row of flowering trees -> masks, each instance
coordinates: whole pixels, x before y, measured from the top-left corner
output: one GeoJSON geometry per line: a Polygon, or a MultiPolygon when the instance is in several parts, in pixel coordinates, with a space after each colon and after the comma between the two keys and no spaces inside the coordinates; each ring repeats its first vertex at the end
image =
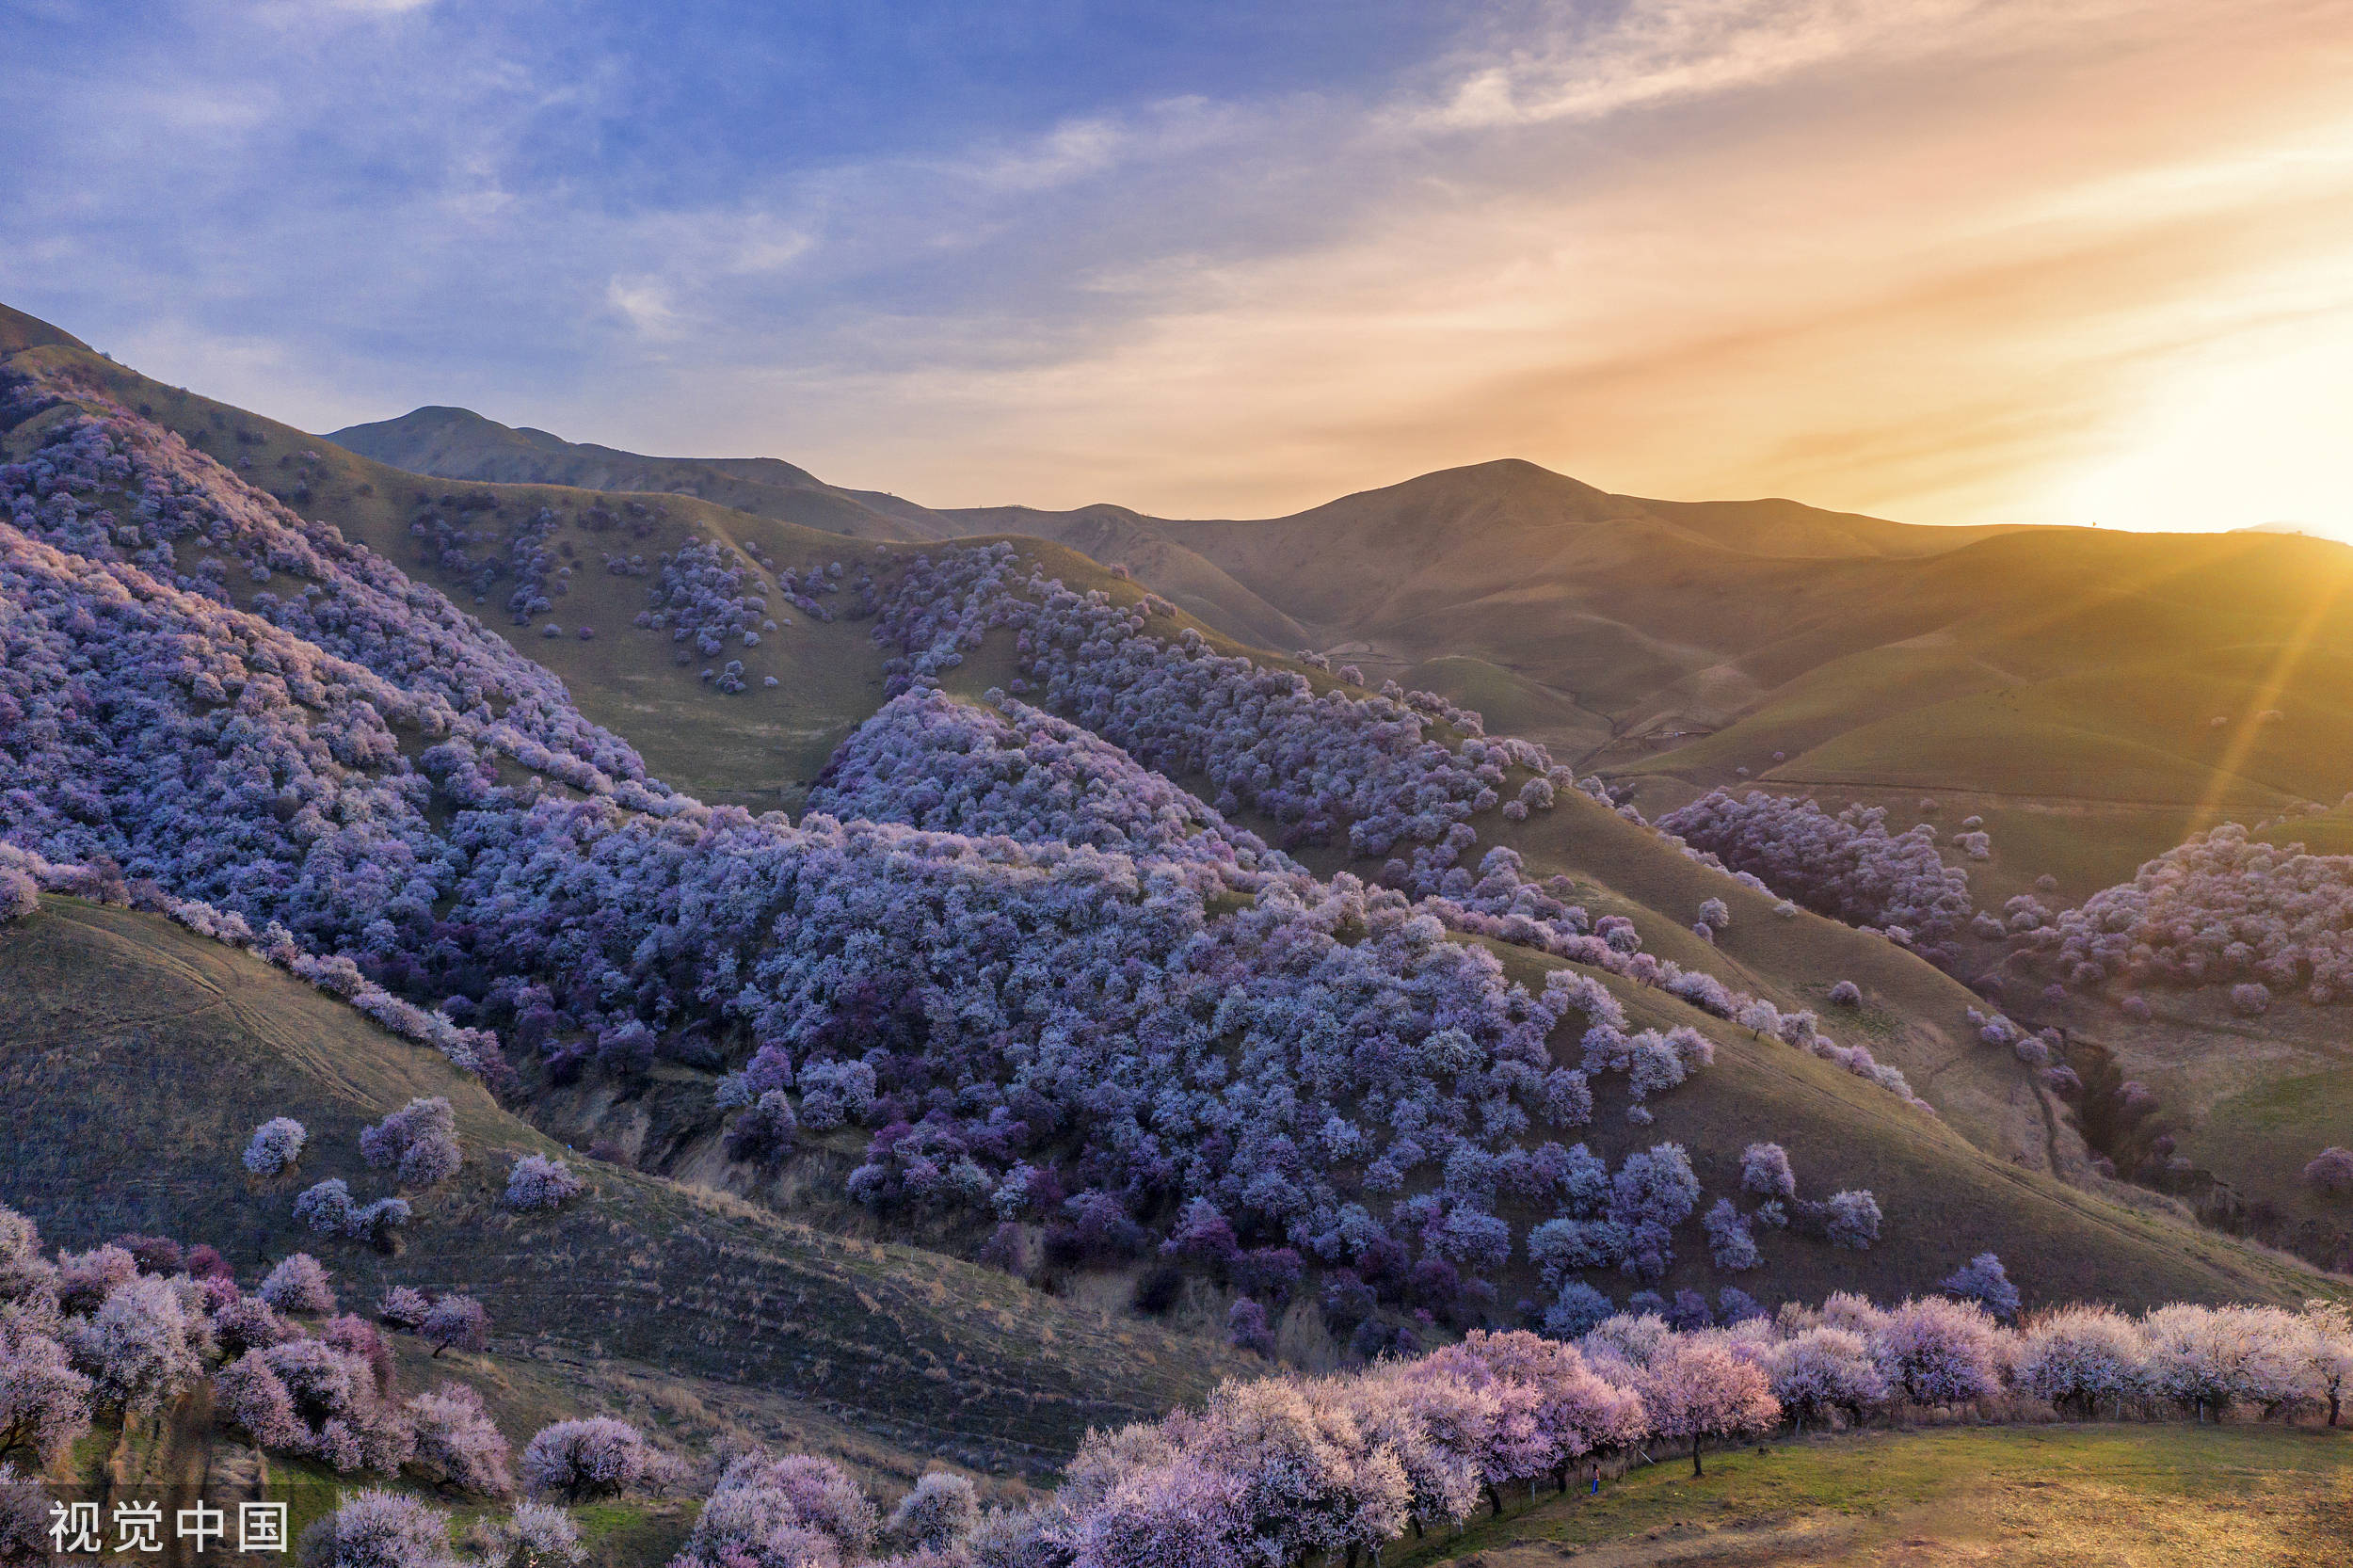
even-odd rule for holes
{"type": "Polygon", "coordinates": [[[956,667],[993,626],[1013,626],[1021,672],[1010,689],[1068,717],[1163,775],[1205,777],[1221,813],[1247,806],[1282,825],[1287,844],[1343,840],[1358,854],[1379,856],[1405,843],[1434,844],[1474,813],[1498,808],[1510,768],[1529,776],[1517,797],[1526,806],[1549,807],[1571,779],[1538,744],[1470,735],[1451,744],[1430,731],[1446,706],[1429,694],[1355,696],[1339,684],[1317,691],[1306,676],[1217,653],[1194,629],[1154,635],[1146,603],[1123,604],[1101,591],[1080,593],[1036,576],[1021,579],[1013,548],[1000,544],[918,556],[883,603],[873,635],[892,655],[887,666],[901,690],[956,667]]]}
{"type": "Polygon", "coordinates": [[[1884,1307],[1839,1294],[1817,1310],[1793,1305],[1726,1327],[1676,1332],[1656,1316],[1609,1318],[1574,1344],[1521,1332],[1478,1333],[1417,1359],[1384,1360],[1358,1373],[1322,1378],[1288,1374],[1223,1385],[1203,1408],[1087,1437],[1052,1496],[1023,1508],[979,1510],[952,1477],[925,1477],[885,1529],[875,1507],[826,1460],[747,1455],[724,1472],[674,1568],[748,1562],[776,1568],[875,1560],[997,1568],[1289,1568],[1312,1557],[1352,1562],[1402,1535],[1447,1526],[1600,1466],[1666,1451],[1687,1454],[1701,1476],[1706,1445],[1790,1425],[1853,1423],[1929,1407],[1974,1406],[1990,1415],[2217,1416],[2238,1409],[2268,1419],[2324,1414],[2333,1424],[2353,1358],[2353,1326],[2342,1308],[2167,1306],[2137,1319],[2102,1307],[2065,1307],[2009,1330],[1976,1302],[1931,1296],[1884,1307]]]}
{"type": "Polygon", "coordinates": [[[927,830],[1093,845],[1136,857],[1228,861],[1251,868],[1289,869],[1291,862],[1191,795],[1087,730],[1008,696],[993,711],[961,703],[933,686],[903,694],[856,728],[829,761],[808,794],[808,808],[841,819],[901,822],[927,830]]]}
{"type": "MultiPolygon", "coordinates": [[[[1481,1330],[1426,1355],[1323,1379],[1285,1374],[1222,1386],[1204,1409],[1088,1437],[1053,1496],[1026,1509],[982,1512],[968,1482],[928,1476],[886,1517],[838,1467],[819,1459],[741,1456],[721,1473],[679,1565],[847,1563],[884,1550],[930,1564],[1183,1563],[1283,1568],[1317,1552],[1341,1557],[1452,1521],[1596,1464],[1665,1448],[1689,1454],[1697,1474],[1706,1444],[1790,1423],[1854,1423],[1919,1407],[1974,1405],[1998,1416],[2043,1408],[2073,1416],[2321,1417],[2335,1425],[2353,1364],[2353,1320],[2343,1306],[2168,1305],[2137,1317],[2092,1305],[2048,1310],[2007,1328],[2017,1297],[1990,1256],[1955,1273],[1943,1295],[1881,1307],[1852,1294],[1676,1327],[1657,1313],[1610,1315],[1571,1338],[1481,1330]]],[[[337,1311],[330,1279],[302,1254],[284,1259],[248,1295],[213,1250],[141,1236],[50,1259],[29,1220],[0,1208],[0,1461],[52,1462],[101,1415],[150,1413],[209,1377],[218,1419],[264,1448],[496,1498],[517,1491],[516,1458],[476,1398],[456,1384],[401,1399],[389,1349],[376,1325],[337,1311]]],[[[622,1422],[590,1417],[543,1429],[520,1455],[520,1488],[561,1503],[679,1483],[684,1471],[622,1422]]],[[[449,1561],[446,1515],[384,1492],[364,1496],[311,1544],[326,1560],[363,1567],[353,1554],[388,1521],[425,1557],[393,1557],[376,1568],[449,1561]]],[[[394,1290],[379,1313],[385,1323],[479,1349],[484,1324],[467,1299],[394,1290]]],[[[1753,1192],[1791,1192],[1785,1163],[1759,1148],[1748,1162],[1753,1192]]]]}

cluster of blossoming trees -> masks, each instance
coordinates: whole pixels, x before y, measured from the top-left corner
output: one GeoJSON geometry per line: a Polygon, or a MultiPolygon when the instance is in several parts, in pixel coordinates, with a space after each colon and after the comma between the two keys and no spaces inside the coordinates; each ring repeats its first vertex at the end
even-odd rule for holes
{"type": "MultiPolygon", "coordinates": [[[[2054,913],[2032,892],[2010,897],[2001,914],[1977,913],[1969,928],[1984,940],[2007,940],[2040,961],[2060,987],[2092,992],[2116,987],[2127,1011],[2140,1014],[2142,988],[2222,989],[2239,1015],[2258,1017],[2283,995],[2324,1006],[2353,998],[2353,856],[2311,855],[2301,843],[2272,844],[2227,822],[2141,865],[2132,881],[2098,891],[2077,907],[2054,913]]],[[[1886,832],[1884,808],[1852,806],[1833,818],[1813,803],[1752,792],[1741,797],[1719,791],[1660,819],[1658,825],[1734,870],[1753,872],[1774,890],[1826,915],[1900,936],[1931,955],[1971,916],[1966,872],[1941,864],[1925,824],[1898,836],[1886,832]]],[[[1981,859],[1982,833],[1955,836],[1964,852],[1981,859]]]]}
{"type": "MultiPolygon", "coordinates": [[[[360,1149],[369,1166],[391,1171],[401,1189],[428,1191],[455,1175],[463,1161],[453,1110],[446,1096],[418,1097],[361,1132],[360,1149]]],[[[405,1197],[390,1196],[359,1205],[343,1177],[329,1177],[308,1187],[294,1199],[292,1217],[316,1233],[368,1241],[388,1250],[391,1236],[412,1223],[413,1208],[405,1197]]],[[[587,1189],[564,1160],[525,1153],[513,1160],[501,1200],[504,1207],[521,1211],[556,1209],[587,1189]]],[[[245,1167],[258,1176],[276,1177],[295,1169],[307,1144],[307,1132],[300,1123],[281,1115],[263,1124],[251,1136],[241,1157],[245,1167]]]]}
{"type": "MultiPolygon", "coordinates": [[[[538,1431],[517,1457],[473,1389],[452,1382],[402,1398],[394,1358],[378,1324],[338,1311],[330,1279],[316,1261],[298,1252],[279,1262],[248,1294],[215,1249],[137,1235],[50,1259],[31,1221],[0,1206],[0,1514],[21,1507],[46,1512],[40,1488],[14,1479],[13,1464],[52,1465],[98,1421],[150,1416],[199,1386],[209,1384],[214,1421],[260,1448],[321,1463],[339,1473],[422,1482],[440,1492],[512,1502],[509,1512],[482,1517],[471,1544],[485,1568],[524,1560],[549,1568],[583,1561],[579,1532],[560,1505],[678,1484],[685,1469],[625,1423],[603,1416],[558,1421],[538,1431]]],[[[303,1560],[355,1568],[455,1568],[447,1513],[411,1496],[381,1489],[363,1492],[302,1544],[303,1560]]],[[[377,1309],[380,1322],[444,1349],[483,1350],[488,1320],[472,1298],[394,1288],[377,1309]]]]}
{"type": "Polygon", "coordinates": [[[898,696],[856,729],[829,761],[808,796],[809,808],[841,819],[903,822],[926,830],[1090,845],[1135,857],[1235,862],[1248,868],[1290,866],[1259,840],[1091,732],[1008,696],[995,712],[957,702],[935,687],[898,696]]]}
{"type": "MultiPolygon", "coordinates": [[[[850,1191],[873,1206],[957,1206],[1065,1228],[1080,1251],[1148,1247],[1206,1205],[1246,1248],[1296,1250],[1403,1298],[1415,1271],[1493,1273],[1549,1221],[1606,1222],[1567,1203],[1560,1132],[1587,1124],[1603,1080],[1623,1080],[1628,1118],[1707,1064],[1712,1047],[1697,1030],[1637,1031],[1595,975],[1561,970],[1533,991],[1449,929],[1540,948],[1822,1055],[1909,1095],[1899,1076],[1815,1025],[1646,952],[1624,919],[1591,920],[1500,848],[1464,867],[1476,812],[1547,808],[1573,780],[1524,742],[1437,738],[1427,694],[1356,696],[1145,630],[1151,612],[1027,577],[1003,545],[920,557],[872,601],[900,681],[913,686],[952,666],[994,624],[1016,629],[1025,685],[1088,728],[1009,699],[1000,712],[910,690],[850,743],[823,788],[833,810],[789,820],[696,805],[647,779],[633,752],[572,711],[559,684],[439,597],[136,419],[61,422],[34,459],[0,469],[0,869],[27,886],[133,898],[276,962],[495,1080],[510,1070],[498,1035],[556,1075],[645,1069],[658,1054],[720,1069],[741,1158],[774,1158],[802,1133],[857,1123],[872,1134],[850,1191]],[[1311,876],[1223,817],[1245,804],[1302,840],[1340,835],[1367,855],[1413,846],[1386,886],[1311,876]],[[240,609],[204,563],[266,566],[272,587],[240,609]],[[1225,807],[1192,801],[1148,764],[1209,777],[1225,807]],[[1577,1067],[1556,1062],[1546,1040],[1574,1015],[1585,1048],[1577,1067]],[[569,785],[568,793],[501,781],[505,760],[569,785]]],[[[1596,1264],[1653,1275],[1689,1209],[1595,1234],[1596,1264]]],[[[349,1234],[400,1224],[399,1199],[370,1212],[329,1190],[312,1198],[312,1223],[349,1234]]],[[[674,554],[689,608],[732,570],[674,554]]],[[[536,1172],[516,1188],[519,1204],[561,1188],[536,1172]]]]}
{"type": "Polygon", "coordinates": [[[661,554],[659,578],[648,593],[648,609],[635,618],[639,628],[670,631],[672,641],[680,645],[680,661],[686,662],[694,652],[715,657],[729,637],[747,648],[760,646],[761,631],[775,632],[778,623],[768,617],[765,599],[744,592],[746,570],[729,564],[718,546],[696,536],[683,542],[677,552],[661,554]]]}
{"type": "Polygon", "coordinates": [[[2276,845],[2249,838],[2244,826],[2226,823],[2142,865],[2133,881],[2103,890],[2024,939],[2046,954],[2061,981],[2087,990],[2121,981],[2125,986],[2231,987],[2233,1004],[2244,1013],[2260,1014],[2275,995],[2301,995],[2315,1005],[2353,999],[2353,856],[2307,854],[2301,844],[2276,845]]]}
{"type": "Polygon", "coordinates": [[[1714,856],[1729,869],[1753,873],[1776,892],[1819,913],[1928,947],[1942,944],[1972,916],[1967,872],[1941,862],[1932,829],[1922,824],[1897,836],[1887,831],[1885,808],[1853,804],[1833,817],[1810,800],[1793,800],[1754,790],[1738,796],[1720,789],[1659,819],[1657,826],[1714,856]]]}
{"type": "MultiPolygon", "coordinates": [[[[16,1452],[45,1466],[87,1432],[94,1418],[149,1414],[209,1380],[217,1417],[265,1448],[313,1458],[341,1472],[414,1473],[449,1486],[494,1496],[512,1493],[508,1445],[468,1388],[452,1384],[400,1400],[392,1352],[377,1326],[353,1315],[339,1316],[327,1271],[303,1253],[280,1260],[252,1292],[242,1291],[216,1250],[155,1237],[125,1237],[85,1252],[45,1256],[32,1222],[0,1206],[0,1459],[16,1452]]],[[[403,1322],[438,1345],[480,1346],[486,1320],[471,1298],[445,1295],[403,1322]]]]}

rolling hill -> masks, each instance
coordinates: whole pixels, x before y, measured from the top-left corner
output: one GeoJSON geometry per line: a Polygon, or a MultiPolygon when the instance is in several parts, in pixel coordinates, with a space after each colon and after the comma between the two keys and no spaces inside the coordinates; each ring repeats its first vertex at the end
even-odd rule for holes
{"type": "Polygon", "coordinates": [[[700,459],[648,457],[598,445],[568,442],[542,430],[508,427],[462,408],[427,406],[396,419],[345,427],[322,439],[387,465],[427,476],[633,493],[665,493],[695,497],[744,513],[853,537],[895,540],[938,538],[961,531],[927,509],[880,492],[845,490],[824,483],[803,469],[776,458],[700,459]]]}
{"type": "MultiPolygon", "coordinates": [[[[2343,794],[2348,720],[2336,699],[2353,647],[2353,551],[2297,534],[2152,536],[2060,529],[1927,528],[1778,501],[1681,503],[1619,495],[1510,459],[1440,472],[1282,518],[1250,521],[1177,520],[1103,504],[1063,513],[1016,507],[924,511],[925,525],[943,532],[1042,537],[1125,568],[1211,626],[1256,647],[1318,646],[1380,677],[1422,681],[1657,801],[1744,776],[1794,786],[1963,792],[1986,801],[2077,803],[2124,816],[2154,808],[2181,824],[2343,794]]],[[[330,437],[399,467],[466,479],[550,479],[646,490],[664,463],[501,427],[458,410],[433,409],[330,437]]],[[[2128,875],[2148,838],[2122,822],[2104,872],[2128,875]]]]}
{"type": "MultiPolygon", "coordinates": [[[[1790,1146],[1810,1192],[1868,1186],[1888,1204],[1890,1244],[1858,1259],[1809,1243],[1769,1244],[1768,1291],[1816,1295],[1853,1281],[1884,1294],[1926,1288],[1974,1250],[2001,1249],[2029,1295],[2293,1299],[2317,1283],[2291,1263],[2192,1228],[2153,1202],[2098,1181],[2062,1105],[2012,1056],[1975,1042],[1963,987],[1900,947],[1816,916],[1775,917],[1771,900],[1692,861],[1655,832],[1571,790],[1554,810],[1518,822],[1481,816],[1465,855],[1512,849],[1532,879],[1562,875],[1592,916],[1622,915],[1654,953],[1784,1007],[1825,1010],[1827,1027],[1901,1070],[1939,1114],[1929,1118],[1871,1083],[1644,989],[1622,992],[1639,1022],[1698,1029],[1715,1041],[1720,1066],[1657,1105],[1656,1131],[1605,1119],[1589,1137],[1614,1160],[1653,1137],[1683,1140],[1713,1186],[1730,1179],[1742,1144],[1768,1136],[1790,1146]],[[1724,897],[1734,917],[1710,943],[1689,929],[1704,900],[1724,897]],[[1849,1015],[1823,1009],[1836,981],[1862,986],[1865,1005],[1849,1015]]],[[[19,391],[0,440],[17,457],[86,408],[113,408],[172,431],[244,480],[370,548],[496,623],[519,562],[555,588],[504,637],[561,678],[582,713],[636,746],[652,773],[707,802],[795,808],[840,743],[882,706],[894,675],[864,616],[910,583],[934,546],[857,540],[679,493],[420,477],[144,377],[80,349],[64,334],[18,322],[4,366],[19,391]],[[809,583],[841,561],[838,584],[760,640],[696,658],[644,616],[658,555],[705,548],[776,602],[787,571],[809,583]],[[725,657],[741,662],[744,689],[730,695],[705,673],[725,657]]],[[[1501,533],[1539,529],[1545,507],[1567,508],[1561,549],[1599,566],[1627,538],[1666,537],[1718,568],[1725,601],[1760,619],[1729,561],[1769,576],[1934,566],[1919,529],[1774,504],[1756,511],[1632,503],[1507,464],[1501,533]],[[1813,556],[1757,557],[1721,542],[1746,526],[1813,556]]],[[[616,1137],[645,1165],[842,1230],[880,1235],[872,1219],[831,1197],[855,1148],[827,1147],[769,1177],[726,1160],[711,1067],[664,1061],[646,1081],[593,1078],[578,1090],[533,1078],[530,1115],[576,1143],[616,1137]]],[[[1224,567],[1129,550],[1128,517],[1096,509],[1088,541],[1124,573],[1064,543],[1016,536],[1018,563],[1143,619],[1153,569],[1183,570],[1210,616],[1174,606],[1166,631],[1335,701],[1369,702],[1365,687],[1224,633],[1236,605],[1260,618],[1295,613],[1224,567]]],[[[1595,737],[1600,712],[1510,666],[1511,649],[1487,642],[1484,653],[1434,652],[1414,673],[1495,707],[1492,725],[1595,737]]],[[[1385,507],[1372,525],[1324,517],[1337,556],[1432,530],[1421,584],[1391,594],[1421,619],[1458,564],[1441,517],[1460,473],[1385,507]]],[[[1000,627],[968,646],[942,683],[967,699],[1016,680],[1023,664],[1014,632],[1000,627]]],[[[1297,853],[1316,872],[1382,875],[1379,857],[1303,843],[1297,853]]],[[[1498,947],[1504,968],[1538,986],[1559,961],[1498,947]]],[[[1680,644],[1655,637],[1658,674],[1689,662],[1702,631],[1685,629],[1680,644]]],[[[917,1231],[943,1248],[972,1251],[986,1232],[949,1224],[917,1231]]],[[[1666,1285],[1709,1283],[1699,1249],[1689,1247],[1666,1285]]],[[[1274,839],[1284,824],[1237,805],[1233,820],[1274,839]]],[[[1493,539],[1463,545],[1473,555],[1513,548],[1493,539]]],[[[1126,1279],[1096,1287],[1116,1306],[1126,1279]]],[[[1550,1046],[1575,1062],[1573,1032],[1550,1046]]]]}
{"type": "Polygon", "coordinates": [[[593,1191],[554,1215],[519,1215],[497,1203],[512,1158],[568,1151],[508,1112],[435,1052],[386,1033],[348,1006],[261,962],[150,915],[60,898],[0,931],[0,1194],[57,1242],[82,1248],[128,1231],[210,1240],[248,1277],[292,1250],[312,1250],[335,1272],[346,1303],[364,1308],[393,1284],[473,1294],[489,1307],[501,1343],[635,1366],[778,1401],[771,1414],[862,1433],[885,1449],[1039,1473],[1055,1468],[1088,1426],[1156,1414],[1239,1367],[1213,1346],[1043,1296],[1001,1273],[915,1249],[830,1236],[724,1194],[570,1153],[593,1191]],[[390,1184],[360,1159],[359,1131],[417,1096],[449,1098],[467,1161],[453,1181],[415,1199],[418,1214],[395,1254],[311,1233],[290,1215],[295,1192],[332,1175],[364,1194],[390,1184]],[[298,1172],[264,1181],[238,1165],[250,1129],[276,1114],[300,1119],[311,1134],[298,1172]]]}

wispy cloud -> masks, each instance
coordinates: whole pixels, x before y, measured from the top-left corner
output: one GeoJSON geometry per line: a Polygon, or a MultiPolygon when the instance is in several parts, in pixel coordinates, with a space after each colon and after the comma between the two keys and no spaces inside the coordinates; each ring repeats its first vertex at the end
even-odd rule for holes
{"type": "Polygon", "coordinates": [[[1471,61],[1434,101],[1402,105],[1399,119],[1415,128],[1468,131],[1603,120],[1628,110],[1773,84],[1803,71],[1858,59],[1951,53],[1976,24],[2022,14],[1991,0],[1636,0],[1604,20],[1571,9],[1563,22],[1507,46],[1499,58],[1471,61]]]}
{"type": "MultiPolygon", "coordinates": [[[[1374,3],[1318,12],[1304,0],[1259,39],[1102,38],[1017,3],[985,26],[952,7],[916,17],[870,56],[846,20],[796,30],[758,8],[722,24],[585,5],[552,27],[530,12],[303,5],[184,13],[182,25],[31,46],[1,68],[26,129],[15,192],[0,188],[0,295],[156,359],[151,368],[319,426],[441,400],[624,446],[776,452],[836,476],[947,502],[1118,500],[1165,512],[1266,513],[1440,465],[1511,453],[1652,493],[1769,492],[1937,520],[2059,516],[2121,496],[2163,521],[2165,488],[2116,479],[2121,456],[2269,353],[2279,319],[2334,333],[2353,297],[2353,124],[2342,104],[2353,0],[2250,0],[2224,26],[2168,0],[1658,0],[1464,8],[1417,52],[1351,51],[1374,3]]],[[[1376,24],[1400,40],[1440,12],[1425,5],[1376,24]]]]}

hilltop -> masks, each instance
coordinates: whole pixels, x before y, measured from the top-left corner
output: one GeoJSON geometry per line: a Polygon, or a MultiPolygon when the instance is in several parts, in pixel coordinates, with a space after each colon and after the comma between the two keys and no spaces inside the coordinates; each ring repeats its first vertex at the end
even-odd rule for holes
{"type": "Polygon", "coordinates": [[[460,408],[425,407],[392,420],[348,426],[322,439],[392,467],[433,477],[634,493],[665,493],[696,497],[741,512],[852,537],[894,540],[936,538],[959,531],[936,513],[880,492],[845,490],[824,483],[805,470],[776,458],[708,459],[648,457],[599,445],[571,443],[540,429],[509,427],[460,408]]]}

